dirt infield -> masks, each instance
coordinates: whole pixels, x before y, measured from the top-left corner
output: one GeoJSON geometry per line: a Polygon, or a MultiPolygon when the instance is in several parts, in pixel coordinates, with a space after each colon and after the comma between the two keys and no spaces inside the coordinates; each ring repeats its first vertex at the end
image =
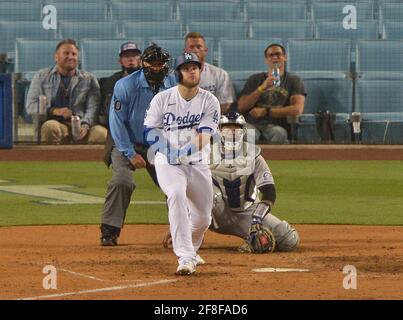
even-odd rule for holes
{"type": "MultiPolygon", "coordinates": [[[[262,154],[265,159],[270,160],[403,160],[403,146],[399,145],[295,145],[262,145],[262,154]]],[[[99,145],[65,145],[61,146],[31,145],[19,145],[11,149],[0,149],[0,161],[102,161],[103,157],[103,146],[99,145]]]]}
{"type": "Polygon", "coordinates": [[[10,227],[1,228],[0,249],[0,299],[19,299],[24,298],[49,299],[207,299],[403,299],[403,279],[400,274],[403,263],[403,227],[342,226],[296,225],[302,239],[300,247],[296,252],[258,255],[237,253],[236,249],[241,239],[208,232],[200,254],[207,261],[207,265],[199,266],[195,275],[183,277],[173,275],[177,265],[173,250],[162,248],[161,243],[162,233],[168,226],[158,225],[131,225],[124,228],[118,247],[108,248],[100,247],[98,242],[99,232],[98,226],[66,226],[10,227]],[[57,271],[57,289],[45,290],[42,285],[45,276],[42,272],[45,265],[54,265],[57,271]],[[342,269],[347,265],[354,265],[357,271],[357,289],[343,289],[344,274],[342,269]],[[257,273],[251,269],[267,267],[308,269],[308,272],[270,273],[257,273]]]}

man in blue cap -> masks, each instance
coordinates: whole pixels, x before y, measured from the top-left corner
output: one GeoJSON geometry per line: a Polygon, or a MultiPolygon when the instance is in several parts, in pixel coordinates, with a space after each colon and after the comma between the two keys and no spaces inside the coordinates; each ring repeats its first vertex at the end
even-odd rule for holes
{"type": "Polygon", "coordinates": [[[129,41],[124,43],[120,46],[118,63],[120,64],[122,70],[115,73],[109,77],[105,78],[101,78],[99,81],[101,94],[100,123],[108,128],[109,125],[107,119],[108,119],[109,109],[114,87],[117,81],[126,76],[134,72],[139,70],[141,67],[141,51],[137,44],[129,41]]]}

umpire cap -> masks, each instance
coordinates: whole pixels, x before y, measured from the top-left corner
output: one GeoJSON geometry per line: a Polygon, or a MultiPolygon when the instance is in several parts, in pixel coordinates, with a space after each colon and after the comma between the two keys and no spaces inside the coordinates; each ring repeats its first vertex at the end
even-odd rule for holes
{"type": "Polygon", "coordinates": [[[201,64],[199,60],[199,59],[195,53],[187,52],[185,52],[176,58],[175,63],[175,70],[178,71],[181,66],[188,63],[195,63],[201,70],[201,64]]]}

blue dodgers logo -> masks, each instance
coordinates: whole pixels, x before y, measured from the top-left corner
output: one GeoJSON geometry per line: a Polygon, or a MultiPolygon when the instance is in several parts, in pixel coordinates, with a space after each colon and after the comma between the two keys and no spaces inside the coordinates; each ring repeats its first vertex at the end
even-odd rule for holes
{"type": "Polygon", "coordinates": [[[176,125],[179,129],[180,128],[192,127],[200,124],[200,121],[204,114],[205,113],[199,114],[190,114],[190,112],[189,112],[184,116],[177,116],[174,114],[170,112],[164,114],[163,121],[164,127],[176,125]]]}

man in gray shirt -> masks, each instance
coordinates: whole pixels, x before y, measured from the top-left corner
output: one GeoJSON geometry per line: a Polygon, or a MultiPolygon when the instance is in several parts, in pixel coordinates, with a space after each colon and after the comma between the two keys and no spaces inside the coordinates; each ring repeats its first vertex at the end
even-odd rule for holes
{"type": "Polygon", "coordinates": [[[261,136],[265,142],[275,144],[283,144],[288,143],[291,136],[290,126],[287,122],[287,117],[295,117],[303,114],[306,94],[302,80],[297,75],[286,72],[285,67],[287,56],[284,47],[278,44],[271,44],[264,50],[265,61],[268,66],[268,71],[251,75],[245,84],[238,101],[238,111],[244,114],[248,124],[248,129],[256,129],[255,134],[257,142],[261,136]],[[276,64],[279,70],[279,79],[273,76],[273,71],[276,64]]]}
{"type": "Polygon", "coordinates": [[[208,52],[208,48],[203,35],[197,32],[190,32],[185,37],[185,45],[184,52],[192,52],[197,55],[202,65],[201,79],[199,87],[210,92],[217,97],[220,103],[221,113],[224,113],[228,111],[231,105],[235,100],[235,92],[231,81],[227,72],[220,68],[210,64],[205,61],[205,58],[208,52]]]}
{"type": "Polygon", "coordinates": [[[79,49],[76,43],[73,39],[66,39],[59,42],[56,48],[54,56],[56,64],[55,66],[40,70],[33,77],[27,96],[26,109],[28,114],[35,115],[39,109],[39,96],[46,96],[46,119],[41,128],[41,142],[53,144],[57,144],[69,142],[72,138],[71,122],[70,122],[72,115],[80,116],[81,124],[79,132],[78,142],[87,143],[103,144],[105,142],[107,131],[104,127],[97,125],[96,120],[100,103],[100,90],[98,82],[95,76],[86,71],[78,69],[79,49]]]}

